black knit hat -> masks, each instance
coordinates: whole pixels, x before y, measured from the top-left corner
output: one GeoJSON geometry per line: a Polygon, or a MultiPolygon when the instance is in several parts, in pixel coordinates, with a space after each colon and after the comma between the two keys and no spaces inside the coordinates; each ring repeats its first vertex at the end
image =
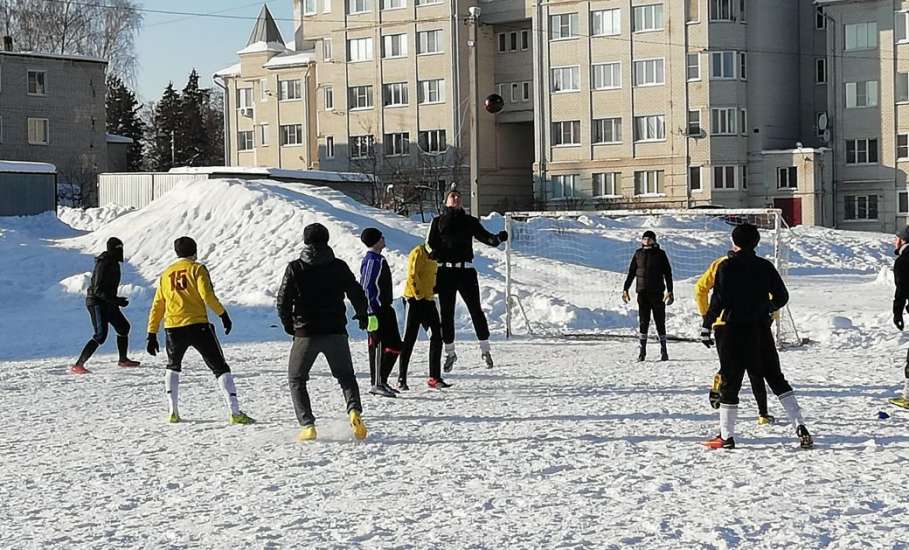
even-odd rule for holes
{"type": "Polygon", "coordinates": [[[109,252],[113,252],[117,249],[123,249],[123,243],[118,237],[112,237],[107,240],[106,245],[106,250],[109,252]]]}
{"type": "Polygon", "coordinates": [[[902,229],[896,233],[897,238],[898,237],[905,242],[909,242],[909,226],[907,226],[902,229]]]}
{"type": "Polygon", "coordinates": [[[648,230],[644,232],[642,236],[642,240],[648,238],[653,240],[656,241],[656,237],[655,233],[651,230],[648,230]]]}
{"type": "Polygon", "coordinates": [[[364,245],[370,248],[374,246],[383,236],[380,230],[376,228],[371,227],[363,230],[360,238],[364,245]]]}
{"type": "Polygon", "coordinates": [[[733,243],[741,249],[752,250],[756,248],[760,240],[760,234],[757,227],[749,223],[745,223],[735,227],[732,232],[732,237],[733,243]]]}
{"type": "Polygon", "coordinates": [[[306,226],[303,233],[304,244],[326,244],[329,240],[329,231],[325,226],[319,223],[313,223],[306,226]]]}
{"type": "Polygon", "coordinates": [[[197,244],[193,239],[187,236],[183,236],[175,240],[174,247],[176,253],[178,257],[183,258],[194,256],[197,254],[197,244]]]}

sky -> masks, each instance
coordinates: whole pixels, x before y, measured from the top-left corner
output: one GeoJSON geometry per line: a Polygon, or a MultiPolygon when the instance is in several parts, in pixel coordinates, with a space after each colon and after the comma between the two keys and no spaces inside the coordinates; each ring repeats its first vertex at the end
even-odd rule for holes
{"type": "Polygon", "coordinates": [[[292,8],[291,0],[178,0],[139,0],[141,9],[199,13],[216,13],[220,15],[245,18],[241,19],[174,15],[144,12],[143,27],[138,36],[137,49],[139,60],[135,86],[142,102],[157,100],[170,80],[178,90],[184,87],[189,73],[194,68],[199,72],[201,86],[212,86],[211,75],[216,71],[239,61],[236,52],[244,47],[262,5],[267,3],[286,41],[293,39],[292,8]]]}

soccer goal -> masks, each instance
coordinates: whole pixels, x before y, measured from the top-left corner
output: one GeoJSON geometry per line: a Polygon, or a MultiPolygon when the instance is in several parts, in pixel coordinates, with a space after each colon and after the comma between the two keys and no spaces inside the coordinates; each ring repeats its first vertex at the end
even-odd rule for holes
{"type": "MultiPolygon", "coordinates": [[[[731,231],[736,224],[750,223],[760,228],[761,240],[756,253],[773,262],[786,281],[789,231],[778,209],[690,209],[686,210],[646,210],[515,212],[506,215],[506,228],[508,232],[506,278],[506,334],[571,338],[638,337],[637,310],[633,282],[631,289],[632,301],[626,305],[622,299],[622,291],[631,258],[644,231],[653,230],[657,236],[657,244],[666,251],[672,265],[675,303],[667,307],[667,333],[671,340],[692,340],[697,339],[701,322],[694,299],[694,284],[714,260],[726,254],[731,249],[731,231]]],[[[803,344],[788,307],[781,311],[775,326],[778,346],[803,344]]],[[[656,329],[651,323],[650,336],[655,339],[656,329]]]]}

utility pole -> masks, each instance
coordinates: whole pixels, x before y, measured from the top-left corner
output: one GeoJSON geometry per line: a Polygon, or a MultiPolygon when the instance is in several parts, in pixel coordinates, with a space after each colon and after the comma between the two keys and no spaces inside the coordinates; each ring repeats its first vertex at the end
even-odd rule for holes
{"type": "Polygon", "coordinates": [[[470,120],[470,211],[473,216],[480,217],[479,196],[479,151],[478,104],[478,67],[477,34],[478,19],[481,11],[479,7],[468,7],[469,16],[467,20],[468,26],[469,69],[469,98],[470,120]]]}

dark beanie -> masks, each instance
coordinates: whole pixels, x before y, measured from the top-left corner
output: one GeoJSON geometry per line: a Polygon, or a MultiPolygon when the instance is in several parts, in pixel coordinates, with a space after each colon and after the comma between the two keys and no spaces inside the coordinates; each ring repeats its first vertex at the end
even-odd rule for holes
{"type": "Polygon", "coordinates": [[[118,237],[112,237],[107,240],[106,245],[106,250],[109,252],[114,252],[117,248],[123,249],[123,243],[118,237]]]}
{"type": "Polygon", "coordinates": [[[191,257],[197,254],[197,246],[195,241],[191,238],[187,236],[183,236],[175,240],[174,247],[177,256],[181,258],[191,257]]]}
{"type": "Polygon", "coordinates": [[[303,235],[304,244],[327,244],[329,240],[329,231],[325,226],[319,223],[313,223],[308,225],[304,228],[303,235]]]}
{"type": "Polygon", "coordinates": [[[360,238],[364,245],[371,248],[373,246],[381,239],[383,235],[379,229],[370,227],[365,229],[362,233],[360,238]]]}
{"type": "Polygon", "coordinates": [[[732,232],[732,237],[733,243],[741,249],[752,250],[756,248],[760,240],[760,234],[757,227],[749,223],[745,223],[734,228],[732,232]]]}
{"type": "Polygon", "coordinates": [[[898,232],[896,234],[897,238],[898,237],[905,242],[909,242],[909,226],[906,226],[898,232]]]}
{"type": "Polygon", "coordinates": [[[650,230],[648,230],[643,233],[642,238],[643,239],[649,238],[655,241],[656,241],[656,236],[654,232],[650,230]]]}

